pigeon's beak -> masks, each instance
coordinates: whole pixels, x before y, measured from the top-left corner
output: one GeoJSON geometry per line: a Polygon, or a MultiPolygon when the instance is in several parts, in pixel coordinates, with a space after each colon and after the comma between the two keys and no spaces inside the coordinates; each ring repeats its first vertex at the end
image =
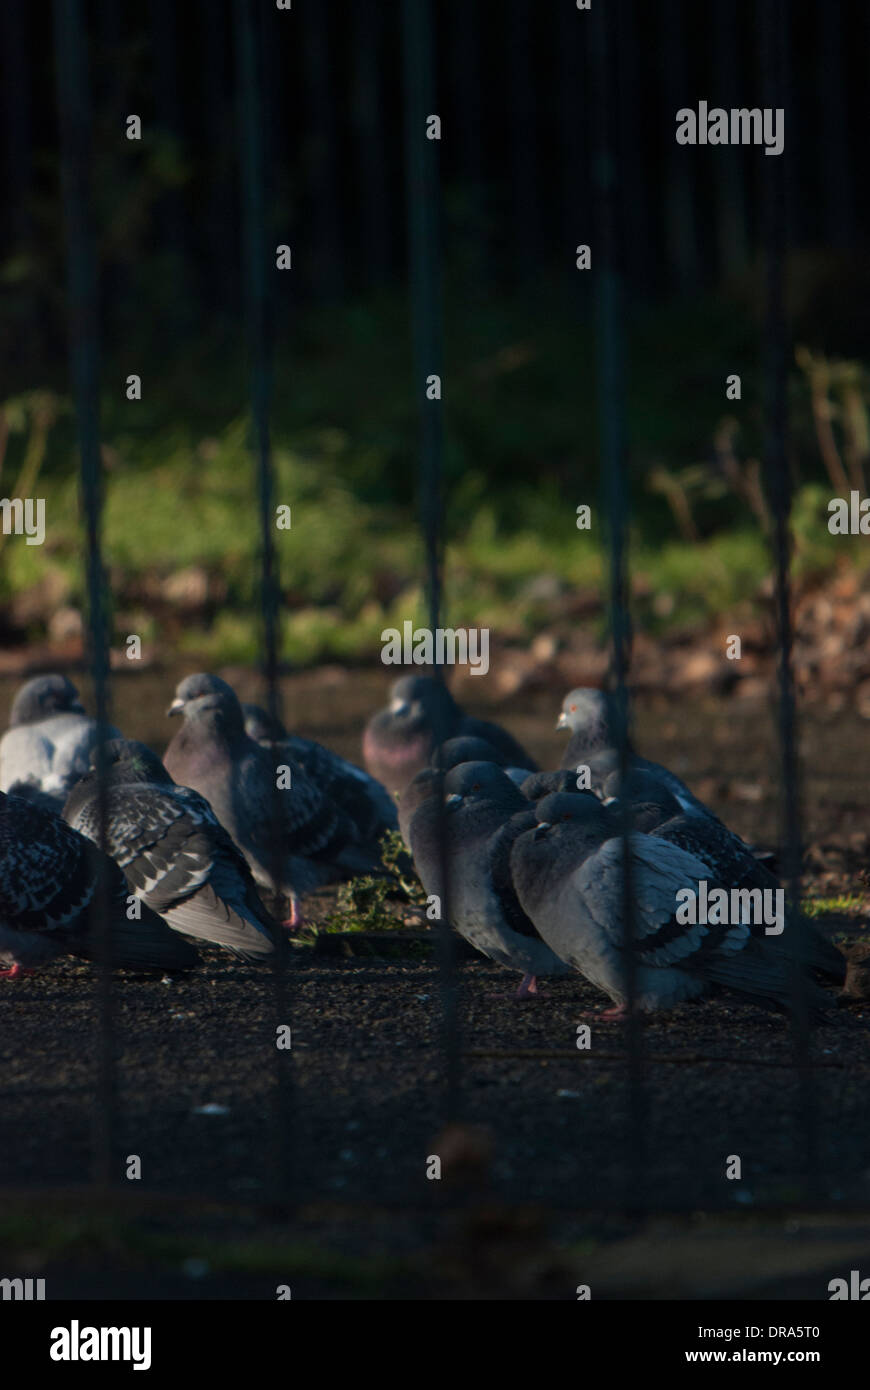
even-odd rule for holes
{"type": "Polygon", "coordinates": [[[170,717],[178,715],[183,712],[184,702],[181,698],[176,697],[171,704],[166,713],[170,717]]]}
{"type": "Polygon", "coordinates": [[[546,822],[541,822],[536,827],[534,831],[533,838],[536,840],[542,838],[550,828],[550,823],[546,822]]]}
{"type": "Polygon", "coordinates": [[[562,711],[559,716],[555,727],[558,730],[568,727],[568,721],[566,713],[562,711]]]}
{"type": "Polygon", "coordinates": [[[445,800],[445,806],[449,807],[452,809],[461,803],[462,799],[461,795],[457,793],[452,793],[445,800]]]}
{"type": "Polygon", "coordinates": [[[408,712],[410,707],[407,701],[399,699],[392,701],[389,708],[391,713],[398,716],[405,716],[408,712]]]}
{"type": "Polygon", "coordinates": [[[85,714],[85,710],[84,707],[80,701],[77,700],[69,706],[71,712],[85,714]]]}

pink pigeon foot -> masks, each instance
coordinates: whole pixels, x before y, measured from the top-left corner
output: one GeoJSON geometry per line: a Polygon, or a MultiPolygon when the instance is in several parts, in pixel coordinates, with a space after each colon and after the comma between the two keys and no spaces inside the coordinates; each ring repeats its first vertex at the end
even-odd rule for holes
{"type": "Polygon", "coordinates": [[[527,1000],[538,995],[536,975],[527,973],[524,976],[518,988],[515,998],[518,1000],[527,1000]]]}
{"type": "Polygon", "coordinates": [[[17,962],[8,969],[0,970],[0,977],[4,978],[13,979],[17,978],[22,975],[35,973],[33,970],[23,967],[17,962]]]}
{"type": "Polygon", "coordinates": [[[291,916],[280,924],[288,931],[300,930],[304,924],[304,918],[300,904],[297,899],[292,901],[291,916]]]}
{"type": "Polygon", "coordinates": [[[628,1010],[626,1004],[620,1004],[611,1009],[605,1010],[600,1016],[602,1020],[609,1021],[613,1021],[623,1019],[628,1016],[628,1010]]]}

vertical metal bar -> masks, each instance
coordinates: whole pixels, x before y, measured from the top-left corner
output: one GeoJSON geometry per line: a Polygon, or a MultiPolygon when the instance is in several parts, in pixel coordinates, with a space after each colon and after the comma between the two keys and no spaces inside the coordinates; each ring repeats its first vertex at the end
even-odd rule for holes
{"type": "MultiPolygon", "coordinates": [[[[627,685],[630,651],[628,556],[628,488],[625,423],[626,414],[624,316],[624,245],[619,180],[618,128],[615,96],[619,50],[616,12],[599,5],[593,12],[591,93],[595,134],[594,162],[597,218],[595,327],[596,331],[599,453],[609,534],[609,619],[612,648],[611,688],[609,704],[610,731],[619,755],[620,777],[624,784],[629,766],[629,707],[627,685]]],[[[634,896],[629,849],[628,801],[624,797],[621,833],[623,841],[623,911],[627,989],[628,1131],[626,1142],[628,1187],[627,1204],[631,1210],[643,1210],[646,1190],[646,1100],[643,1070],[641,1021],[635,1008],[636,982],[634,896]]]]}
{"type": "Polygon", "coordinates": [[[305,75],[311,124],[309,132],[308,173],[312,196],[314,243],[309,253],[320,297],[327,300],[337,300],[343,292],[344,280],[341,198],[336,156],[337,144],[334,91],[329,88],[334,56],[330,50],[330,24],[334,12],[329,0],[318,0],[299,9],[305,60],[305,75]]]}
{"type": "MultiPolygon", "coordinates": [[[[99,337],[96,260],[90,198],[90,127],[87,55],[80,0],[54,0],[54,23],[57,94],[61,147],[61,178],[67,245],[70,351],[85,528],[89,655],[93,675],[98,736],[96,761],[99,783],[98,812],[100,849],[106,850],[105,738],[108,719],[108,638],[101,546],[101,459],[99,433],[99,337]]],[[[93,1138],[93,1178],[97,1184],[108,1184],[113,1174],[116,1127],[115,1049],[107,883],[100,873],[88,924],[97,946],[97,1003],[99,1030],[93,1138]]]]}
{"type": "Polygon", "coordinates": [[[638,56],[641,50],[640,17],[632,0],[616,0],[615,11],[619,56],[619,89],[617,97],[618,136],[623,174],[622,182],[624,205],[622,216],[626,224],[631,226],[632,234],[625,249],[626,263],[624,268],[628,293],[641,297],[649,292],[651,248],[649,200],[647,183],[649,168],[643,141],[644,122],[641,116],[644,106],[643,80],[644,70],[638,56]]]}
{"type": "MultiPolygon", "coordinates": [[[[718,253],[720,269],[729,275],[738,274],[744,267],[747,260],[745,151],[739,146],[718,148],[715,188],[717,210],[718,253]]],[[[713,52],[713,73],[712,102],[724,108],[741,106],[738,73],[737,28],[733,6],[726,0],[714,0],[710,33],[713,52]]]]}
{"type": "MultiPolygon", "coordinates": [[[[665,179],[666,194],[664,211],[665,233],[671,281],[681,293],[690,293],[699,281],[699,267],[693,174],[695,165],[685,157],[686,152],[670,140],[665,155],[666,172],[665,179]]],[[[662,74],[662,91],[666,110],[674,113],[685,104],[689,86],[687,73],[685,9],[680,0],[665,0],[660,19],[662,74]]]]}
{"type": "Polygon", "coordinates": [[[453,0],[446,13],[447,37],[451,75],[451,110],[458,129],[463,132],[457,156],[459,161],[458,173],[467,210],[463,270],[469,279],[469,287],[478,291],[485,290],[491,278],[490,253],[490,232],[488,216],[488,192],[483,178],[484,162],[485,124],[491,105],[482,95],[482,83],[488,80],[481,63],[481,16],[477,7],[464,0],[453,0]]]}
{"type": "Polygon", "coordinates": [[[538,173],[537,114],[532,75],[534,61],[531,50],[535,38],[534,9],[526,0],[512,0],[507,8],[506,25],[511,133],[511,190],[514,262],[510,279],[516,283],[527,283],[537,276],[541,245],[540,191],[538,173]]]}
{"type": "Polygon", "coordinates": [[[383,9],[377,0],[356,0],[351,10],[354,27],[353,42],[355,56],[353,96],[354,127],[361,175],[358,195],[361,201],[359,212],[364,252],[361,281],[365,289],[382,286],[389,277],[391,265],[392,230],[389,206],[389,195],[383,133],[383,9]]]}
{"type": "MultiPolygon", "coordinates": [[[[263,626],[263,672],[267,690],[267,708],[272,719],[281,719],[278,670],[280,582],[274,540],[275,513],[270,431],[272,386],[271,325],[268,304],[267,268],[273,254],[267,245],[261,90],[261,53],[254,0],[235,0],[235,41],[240,100],[240,182],[243,228],[243,249],[253,442],[257,463],[257,484],[260,527],[261,611],[263,626]]],[[[275,1048],[275,1117],[273,1125],[272,1182],[276,1197],[284,1197],[291,1187],[292,1081],[288,1065],[293,1051],[275,1048]]],[[[277,1026],[287,1025],[289,1005],[283,939],[279,938],[274,958],[274,998],[277,1026]]],[[[281,818],[280,798],[283,794],[273,777],[272,814],[276,826],[281,818]]],[[[275,883],[281,880],[281,865],[277,862],[270,867],[275,883]]]]}
{"type": "MultiPolygon", "coordinates": [[[[427,398],[426,379],[436,374],[443,383],[441,306],[440,199],[437,164],[439,141],[426,139],[426,117],[436,114],[431,0],[403,0],[404,93],[406,138],[406,186],[416,391],[420,415],[420,512],[425,541],[428,620],[433,633],[439,625],[442,591],[443,530],[442,464],[443,444],[442,400],[427,398]]],[[[455,1117],[459,1085],[459,1051],[454,943],[449,922],[449,863],[446,855],[442,776],[439,768],[436,794],[443,811],[440,823],[440,877],[442,897],[439,927],[439,949],[442,1004],[442,1042],[445,1064],[445,1119],[455,1117]]]]}
{"type": "MultiPolygon", "coordinates": [[[[180,154],[184,150],[183,109],[179,96],[181,90],[177,57],[178,29],[177,7],[172,0],[151,0],[151,44],[153,56],[153,79],[157,120],[165,138],[177,146],[180,154]]],[[[156,214],[165,265],[164,275],[170,277],[173,289],[167,308],[170,327],[175,336],[190,330],[194,309],[191,294],[189,230],[181,188],[168,188],[157,203],[156,214]]]]}
{"type": "Polygon", "coordinates": [[[199,301],[212,323],[219,322],[224,315],[237,313],[237,292],[233,279],[225,274],[226,259],[233,244],[234,232],[231,195],[227,187],[227,175],[223,154],[231,136],[229,124],[232,115],[225,110],[232,28],[232,16],[223,5],[215,6],[208,0],[198,0],[196,20],[198,32],[202,34],[202,61],[198,79],[197,105],[199,117],[194,137],[199,148],[208,150],[207,160],[208,178],[204,201],[203,247],[199,301]]]}
{"type": "MultiPolygon", "coordinates": [[[[775,571],[775,606],[778,641],[778,707],[782,773],[781,796],[781,823],[784,836],[783,875],[786,886],[786,930],[792,941],[790,973],[793,1002],[793,1039],[799,1082],[799,1121],[803,1134],[807,1186],[811,1194],[818,1180],[819,1160],[816,1106],[809,1061],[809,1023],[805,976],[800,966],[804,925],[800,908],[801,850],[800,789],[797,756],[796,704],[792,664],[792,642],[789,523],[792,487],[787,450],[788,421],[787,398],[787,331],[784,306],[784,281],[787,238],[786,219],[786,165],[780,156],[763,160],[766,270],[766,315],[764,335],[765,429],[763,466],[765,483],[773,517],[772,542],[775,571]]],[[[786,23],[783,0],[761,0],[761,55],[765,106],[783,107],[786,23]]],[[[786,111],[785,138],[788,142],[788,115],[786,111]]]]}
{"type": "Polygon", "coordinates": [[[559,245],[574,286],[578,280],[571,253],[574,246],[590,240],[592,232],[588,221],[592,203],[589,179],[588,145],[585,136],[583,104],[587,63],[585,31],[576,11],[566,5],[559,5],[552,12],[552,40],[556,49],[555,58],[558,87],[558,135],[561,167],[560,172],[559,245]]]}

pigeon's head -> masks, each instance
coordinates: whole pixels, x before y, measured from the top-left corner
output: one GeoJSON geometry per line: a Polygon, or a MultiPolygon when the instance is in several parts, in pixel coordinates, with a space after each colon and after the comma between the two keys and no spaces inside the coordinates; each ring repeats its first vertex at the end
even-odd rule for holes
{"type": "Polygon", "coordinates": [[[604,692],[596,689],[579,687],[572,690],[565,696],[557,722],[556,729],[567,729],[574,733],[580,732],[587,736],[589,748],[608,746],[609,740],[607,698],[604,692]]]}
{"type": "MultiPolygon", "coordinates": [[[[106,742],[103,748],[104,765],[109,776],[113,781],[124,783],[141,782],[171,783],[172,779],[157,754],[141,742],[121,739],[114,739],[106,742]]],[[[96,746],[91,752],[90,767],[97,771],[99,756],[96,746]]]]}
{"type": "Polygon", "coordinates": [[[236,736],[245,734],[242,711],[236,694],[228,684],[217,676],[207,673],[197,673],[183,679],[176,688],[175,697],[167,712],[169,716],[182,715],[187,723],[199,723],[208,724],[223,733],[236,736]]]}
{"type": "Polygon", "coordinates": [[[475,761],[461,764],[450,769],[444,777],[444,789],[447,806],[452,807],[469,803],[496,802],[504,805],[506,809],[523,809],[527,804],[518,789],[502,769],[489,761],[475,761]]]}
{"type": "Polygon", "coordinates": [[[24,685],[18,692],[13,703],[10,715],[10,727],[32,724],[58,713],[85,713],[76,688],[65,676],[53,674],[35,678],[24,685]]]}
{"type": "Polygon", "coordinates": [[[419,675],[405,675],[394,682],[391,688],[388,709],[393,717],[399,719],[427,719],[434,722],[444,720],[454,710],[454,702],[443,680],[438,677],[419,675]]]}
{"type": "Polygon", "coordinates": [[[657,808],[669,816],[681,815],[681,806],[667,787],[654,773],[638,768],[629,769],[625,785],[625,792],[621,794],[622,785],[618,769],[609,774],[603,783],[602,794],[604,801],[627,798],[633,806],[640,805],[657,808]]]}
{"type": "Polygon", "coordinates": [[[432,750],[431,765],[435,768],[440,767],[446,770],[459,766],[463,763],[480,762],[501,764],[501,757],[485,739],[472,736],[461,736],[449,740],[432,750]]]}
{"type": "Polygon", "coordinates": [[[581,832],[590,839],[605,839],[611,832],[610,818],[606,809],[591,792],[580,791],[572,793],[551,793],[538,802],[536,809],[538,824],[534,837],[539,838],[560,827],[570,826],[572,831],[581,832]]]}
{"type": "Polygon", "coordinates": [[[245,702],[242,706],[244,718],[245,731],[249,737],[259,742],[279,742],[286,737],[286,731],[278,718],[272,717],[267,710],[257,705],[245,702]]]}

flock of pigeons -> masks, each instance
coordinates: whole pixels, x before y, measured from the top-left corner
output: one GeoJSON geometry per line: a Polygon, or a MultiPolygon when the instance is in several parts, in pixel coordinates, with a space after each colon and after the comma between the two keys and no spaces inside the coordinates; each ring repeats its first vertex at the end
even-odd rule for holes
{"type": "Polygon", "coordinates": [[[681,920],[680,892],[780,889],[771,870],[670,771],[631,752],[625,778],[609,733],[606,696],[583,688],[567,694],[557,724],[571,734],[560,769],[543,772],[504,728],[465,714],[440,678],[412,674],[395,681],[388,706],[371,719],[363,736],[365,771],[318,744],[287,732],[257,706],[242,705],[226,681],[199,673],[180,682],[168,712],[184,719],[162,758],[111,728],[103,744],[70,681],[60,675],[36,678],[19,690],[0,749],[0,956],[9,977],[66,953],[92,958],[105,950],[112,965],[172,970],[196,964],[196,940],[218,944],[245,961],[271,957],[283,927],[299,927],[303,895],[319,885],[381,870],[381,836],[398,825],[427,894],[473,947],[522,975],[518,998],[536,993],[538,975],[580,973],[610,996],[619,1017],[630,999],[644,1011],[667,1007],[721,985],[773,1006],[790,1007],[797,977],[813,1012],[831,1002],[818,981],[843,982],[847,964],[837,948],[808,924],[771,936],[758,912],[740,911],[736,920],[681,920]],[[262,904],[262,892],[289,904],[288,920],[279,924],[262,904]],[[92,926],[97,895],[106,932],[98,946],[92,926]]]}
{"type": "Polygon", "coordinates": [[[8,729],[0,742],[0,954],[12,976],[66,952],[91,958],[107,947],[112,965],[177,969],[194,965],[198,958],[190,938],[218,944],[243,960],[254,961],[273,955],[279,927],[261,901],[260,889],[292,905],[287,927],[300,924],[300,896],[319,885],[379,868],[381,835],[396,824],[395,801],[370,775],[312,741],[286,735],[258,707],[243,707],[231,687],[215,676],[199,673],[180,682],[167,714],[184,718],[162,761],[148,748],[110,728],[101,746],[97,723],[87,716],[69,679],[55,675],[33,679],[15,696],[8,729]],[[98,891],[110,929],[98,943],[93,930],[98,891]]]}

